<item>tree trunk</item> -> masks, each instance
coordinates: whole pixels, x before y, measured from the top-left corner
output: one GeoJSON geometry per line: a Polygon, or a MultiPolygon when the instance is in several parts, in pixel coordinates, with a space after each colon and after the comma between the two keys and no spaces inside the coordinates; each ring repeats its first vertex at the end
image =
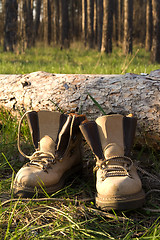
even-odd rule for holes
{"type": "Polygon", "coordinates": [[[60,42],[60,29],[61,31],[60,24],[60,7],[59,0],[54,0],[53,9],[53,26],[54,24],[53,31],[54,35],[53,37],[55,44],[59,44],[60,42]]]}
{"type": "Polygon", "coordinates": [[[68,0],[61,0],[61,47],[68,48],[69,48],[70,44],[69,39],[69,23],[68,8],[68,2],[69,4],[68,0]]]}
{"type": "Polygon", "coordinates": [[[51,3],[50,1],[52,0],[43,0],[43,24],[44,32],[43,30],[44,34],[44,42],[45,46],[49,45],[51,41],[51,3]]]}
{"type": "Polygon", "coordinates": [[[35,25],[34,25],[35,27],[34,32],[36,40],[37,39],[39,31],[40,19],[41,10],[41,6],[42,0],[36,0],[36,4],[35,15],[35,25]]]}
{"type": "Polygon", "coordinates": [[[76,38],[78,41],[81,40],[82,24],[81,26],[82,18],[82,2],[81,1],[77,1],[77,10],[76,8],[77,16],[77,22],[76,20],[77,26],[76,24],[75,30],[77,34],[76,33],[76,38]]]}
{"type": "Polygon", "coordinates": [[[98,50],[101,51],[102,41],[102,33],[103,19],[103,0],[97,0],[98,2],[98,20],[97,18],[98,24],[98,40],[97,38],[98,44],[98,50]]]}
{"type": "Polygon", "coordinates": [[[146,28],[145,43],[145,49],[146,51],[150,51],[151,50],[152,42],[152,0],[147,0],[146,3],[146,28]]]}
{"type": "Polygon", "coordinates": [[[1,32],[0,37],[0,46],[1,44],[4,48],[4,33],[5,27],[4,29],[5,17],[5,13],[4,15],[5,11],[4,8],[5,10],[5,0],[1,0],[1,6],[0,21],[0,34],[1,32]]]}
{"type": "Polygon", "coordinates": [[[123,47],[123,51],[125,55],[129,53],[133,54],[132,53],[132,26],[133,10],[133,0],[124,0],[124,36],[123,47]]]}
{"type": "Polygon", "coordinates": [[[82,0],[82,37],[85,47],[87,43],[87,0],[82,0]]]}
{"type": "Polygon", "coordinates": [[[31,0],[19,0],[19,8],[18,6],[19,12],[19,32],[18,30],[19,36],[19,43],[18,41],[19,49],[22,53],[23,52],[28,48],[32,46],[33,46],[34,42],[34,38],[33,29],[34,28],[33,21],[33,1],[31,0]]]}
{"type": "Polygon", "coordinates": [[[151,56],[151,60],[152,62],[156,62],[160,63],[160,1],[158,0],[152,0],[152,7],[153,23],[153,37],[152,41],[151,56]]]}
{"type": "Polygon", "coordinates": [[[124,24],[124,17],[123,4],[123,0],[118,0],[118,45],[121,46],[122,46],[123,38],[124,26],[123,22],[124,24]]]}
{"type": "Polygon", "coordinates": [[[94,41],[95,45],[97,45],[98,39],[98,0],[94,0],[94,27],[93,25],[94,33],[94,41]]]}
{"type": "Polygon", "coordinates": [[[117,45],[118,41],[118,0],[113,0],[113,38],[117,45]]]}
{"type": "Polygon", "coordinates": [[[151,50],[152,42],[152,0],[147,0],[146,5],[146,32],[145,45],[145,49],[146,51],[150,51],[151,50]]]}
{"type": "Polygon", "coordinates": [[[70,0],[69,3],[69,20],[70,18],[69,24],[69,28],[70,30],[69,35],[69,39],[73,41],[78,41],[82,39],[82,16],[84,17],[82,13],[82,2],[80,1],[70,0]]]}
{"type": "Polygon", "coordinates": [[[74,41],[75,39],[75,30],[76,26],[74,25],[76,25],[75,22],[75,16],[76,18],[75,13],[76,9],[76,5],[74,0],[70,0],[70,4],[69,9],[70,9],[69,14],[69,19],[70,31],[69,35],[70,37],[70,41],[74,41]]]}
{"type": "Polygon", "coordinates": [[[23,10],[23,0],[20,0],[19,3],[19,17],[18,32],[18,39],[19,37],[18,45],[19,51],[23,53],[27,47],[26,40],[24,23],[23,10]]]}
{"type": "Polygon", "coordinates": [[[26,44],[26,48],[31,48],[29,47],[33,46],[33,7],[32,0],[23,0],[23,10],[24,26],[24,36],[26,44]]]}
{"type": "Polygon", "coordinates": [[[5,6],[4,4],[5,12],[5,17],[4,34],[4,51],[14,51],[17,43],[17,33],[18,27],[17,23],[18,11],[18,7],[17,0],[5,0],[5,6]]]}
{"type": "Polygon", "coordinates": [[[102,37],[102,41],[101,52],[111,53],[112,51],[112,39],[113,23],[113,1],[111,0],[103,0],[103,22],[102,37]]]}
{"type": "Polygon", "coordinates": [[[145,47],[144,42],[145,44],[145,35],[146,19],[146,0],[134,0],[133,3],[133,31],[134,41],[135,39],[136,43],[141,44],[145,47]]]}
{"type": "Polygon", "coordinates": [[[94,19],[94,0],[87,0],[87,30],[88,28],[87,35],[87,40],[89,48],[93,48],[94,46],[94,31],[93,27],[94,19]]]}

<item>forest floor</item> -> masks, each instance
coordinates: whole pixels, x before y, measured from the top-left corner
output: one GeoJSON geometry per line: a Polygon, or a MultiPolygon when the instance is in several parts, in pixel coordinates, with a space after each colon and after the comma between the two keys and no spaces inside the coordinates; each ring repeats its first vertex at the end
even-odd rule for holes
{"type": "MultiPolygon", "coordinates": [[[[105,212],[96,208],[94,199],[95,193],[95,176],[92,171],[95,164],[93,155],[84,141],[83,171],[82,175],[74,177],[67,182],[63,189],[50,196],[45,193],[43,201],[35,198],[26,200],[21,199],[15,200],[10,187],[16,173],[27,161],[18,154],[17,144],[18,119],[7,110],[0,108],[0,199],[1,203],[0,208],[0,239],[105,239],[121,239],[125,240],[130,239],[160,239],[160,154],[160,150],[155,148],[147,141],[142,145],[136,139],[133,151],[132,158],[136,160],[141,171],[138,171],[146,194],[146,201],[143,207],[139,209],[127,211],[113,211],[105,212]],[[51,196],[55,200],[48,200],[51,196]]],[[[6,74],[25,73],[41,70],[49,72],[62,73],[91,73],[112,74],[122,73],[126,65],[132,60],[126,69],[127,72],[142,73],[148,73],[153,70],[160,68],[160,65],[151,65],[149,59],[149,54],[146,54],[143,49],[134,50],[136,57],[131,56],[123,57],[121,52],[114,52],[112,56],[101,55],[94,50],[90,51],[85,50],[81,52],[80,49],[62,50],[48,48],[46,49],[40,48],[27,50],[27,53],[22,55],[15,55],[12,53],[5,53],[0,52],[0,73],[6,74]]],[[[31,154],[33,150],[27,124],[24,122],[22,128],[22,145],[23,149],[27,154],[31,154]]]]}

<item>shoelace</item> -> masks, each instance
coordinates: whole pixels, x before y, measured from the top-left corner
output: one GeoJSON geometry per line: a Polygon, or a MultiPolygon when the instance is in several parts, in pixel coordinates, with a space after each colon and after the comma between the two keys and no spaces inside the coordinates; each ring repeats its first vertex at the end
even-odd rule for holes
{"type": "MultiPolygon", "coordinates": [[[[28,113],[33,111],[27,111],[21,118],[19,123],[18,130],[18,137],[17,144],[19,152],[26,158],[27,158],[31,161],[30,162],[26,164],[29,166],[33,165],[39,167],[44,170],[46,170],[49,166],[50,164],[54,164],[59,161],[60,163],[62,160],[62,158],[58,159],[54,154],[50,152],[40,151],[36,149],[36,151],[30,156],[26,155],[21,149],[20,144],[20,137],[22,122],[24,118],[27,114],[28,113]]],[[[70,136],[68,142],[68,144],[64,153],[63,156],[67,153],[70,143],[72,136],[74,120],[75,120],[75,116],[73,115],[70,128],[70,136]]]]}
{"type": "Polygon", "coordinates": [[[56,159],[54,155],[52,153],[48,152],[41,151],[37,151],[33,153],[30,157],[30,162],[26,164],[28,165],[26,166],[30,166],[33,165],[39,167],[44,170],[46,170],[49,166],[50,162],[51,164],[55,164],[56,163],[56,159]]]}
{"type": "Polygon", "coordinates": [[[133,165],[133,160],[132,162],[131,158],[124,156],[113,156],[109,158],[99,161],[97,161],[96,167],[94,169],[96,172],[98,169],[102,169],[104,172],[104,176],[102,177],[103,181],[106,177],[121,176],[127,176],[131,177],[131,174],[130,176],[129,171],[133,165]],[[116,163],[123,163],[123,165],[119,165],[116,163]],[[114,161],[115,163],[114,165],[113,163],[114,161]],[[112,160],[112,164],[111,163],[112,160]]]}

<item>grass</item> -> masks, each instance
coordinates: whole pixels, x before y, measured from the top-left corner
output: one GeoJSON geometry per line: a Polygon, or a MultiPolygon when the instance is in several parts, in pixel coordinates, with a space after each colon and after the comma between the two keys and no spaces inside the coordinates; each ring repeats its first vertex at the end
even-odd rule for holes
{"type": "MultiPolygon", "coordinates": [[[[141,146],[137,140],[133,150],[133,156],[137,161],[140,167],[151,174],[151,176],[139,172],[145,192],[147,193],[146,202],[143,208],[132,211],[116,211],[104,212],[97,209],[94,204],[95,184],[95,176],[91,174],[94,163],[93,155],[85,144],[84,146],[84,169],[83,176],[70,179],[62,190],[53,195],[54,201],[49,200],[35,201],[37,199],[30,199],[25,201],[22,199],[14,200],[10,188],[10,186],[16,172],[25,164],[26,160],[20,157],[17,148],[17,138],[18,122],[19,118],[23,113],[19,111],[19,116],[14,116],[7,110],[0,108],[0,199],[2,204],[0,206],[0,239],[10,240],[11,239],[80,239],[116,239],[125,240],[133,239],[137,240],[142,239],[146,240],[151,239],[160,239],[160,200],[159,196],[160,182],[155,180],[152,176],[158,179],[160,170],[160,152],[147,142],[141,146]],[[150,189],[157,189],[157,191],[149,193],[150,189]],[[89,198],[88,202],[78,200],[89,198]],[[9,202],[3,203],[9,198],[9,202]]],[[[94,50],[90,50],[82,49],[78,46],[71,49],[62,51],[57,48],[44,48],[40,47],[27,50],[26,54],[18,55],[11,53],[4,53],[0,50],[0,73],[16,74],[21,73],[26,73],[40,70],[57,73],[96,73],[111,74],[122,73],[123,71],[137,73],[145,72],[147,73],[160,67],[160,65],[150,65],[149,54],[142,49],[135,48],[133,56],[123,56],[121,50],[114,48],[114,53],[110,56],[101,54],[94,50]]],[[[23,151],[29,155],[33,150],[27,124],[24,121],[21,133],[23,151]]]]}
{"type": "Polygon", "coordinates": [[[0,47],[0,74],[23,74],[32,72],[37,71],[44,71],[54,73],[58,73],[91,74],[119,74],[128,72],[137,74],[144,73],[149,73],[154,70],[160,68],[160,64],[151,64],[150,59],[150,53],[146,52],[144,48],[139,48],[138,46],[133,49],[133,55],[124,56],[121,49],[116,47],[113,48],[113,53],[110,55],[103,54],[95,50],[88,50],[84,48],[80,43],[71,47],[71,49],[65,49],[61,50],[57,47],[55,48],[49,47],[45,48],[40,45],[35,48],[28,49],[25,54],[16,55],[15,53],[4,53],[0,47]]]}
{"type": "MultiPolygon", "coordinates": [[[[17,136],[18,119],[12,116],[10,112],[2,108],[0,111],[0,121],[1,125],[0,136],[0,192],[2,204],[0,207],[0,233],[1,239],[78,239],[121,239],[125,240],[130,239],[160,239],[160,219],[159,215],[160,209],[160,200],[158,196],[159,192],[154,192],[146,198],[146,202],[143,208],[132,211],[116,211],[104,212],[95,208],[94,203],[95,186],[94,177],[91,173],[93,164],[88,167],[84,168],[84,176],[71,179],[62,190],[54,194],[55,201],[47,200],[40,201],[19,199],[15,201],[10,191],[10,186],[14,176],[12,174],[18,170],[25,162],[20,162],[16,144],[17,136]],[[78,199],[90,198],[88,202],[78,201],[78,199]],[[10,202],[4,204],[5,199],[10,199],[10,202]]],[[[159,152],[148,146],[141,146],[137,143],[134,148],[134,156],[141,167],[153,174],[160,172],[159,156],[159,152]]],[[[147,176],[140,173],[142,178],[143,186],[146,192],[153,188],[159,189],[160,184],[147,176]]],[[[24,144],[28,144],[25,151],[31,151],[30,140],[27,124],[23,123],[22,133],[24,144]]],[[[90,151],[85,145],[85,151],[84,166],[86,159],[93,163],[93,157],[90,151]]]]}

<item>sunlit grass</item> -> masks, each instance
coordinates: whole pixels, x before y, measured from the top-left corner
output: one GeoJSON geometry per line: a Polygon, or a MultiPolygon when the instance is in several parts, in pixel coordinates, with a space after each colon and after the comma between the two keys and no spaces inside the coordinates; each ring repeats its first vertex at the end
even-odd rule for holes
{"type": "Polygon", "coordinates": [[[85,74],[85,73],[92,74],[119,74],[129,72],[137,74],[144,73],[149,73],[154,70],[160,68],[160,64],[151,64],[150,59],[150,53],[146,52],[143,48],[135,47],[132,55],[124,56],[121,49],[116,47],[113,48],[113,53],[109,54],[101,53],[96,50],[91,49],[87,50],[81,44],[77,44],[68,49],[64,49],[62,50],[58,47],[41,47],[40,45],[35,48],[27,49],[25,53],[26,54],[4,53],[1,47],[0,54],[0,74],[21,74],[28,73],[36,71],[43,71],[55,73],[62,73],[85,74]]]}

